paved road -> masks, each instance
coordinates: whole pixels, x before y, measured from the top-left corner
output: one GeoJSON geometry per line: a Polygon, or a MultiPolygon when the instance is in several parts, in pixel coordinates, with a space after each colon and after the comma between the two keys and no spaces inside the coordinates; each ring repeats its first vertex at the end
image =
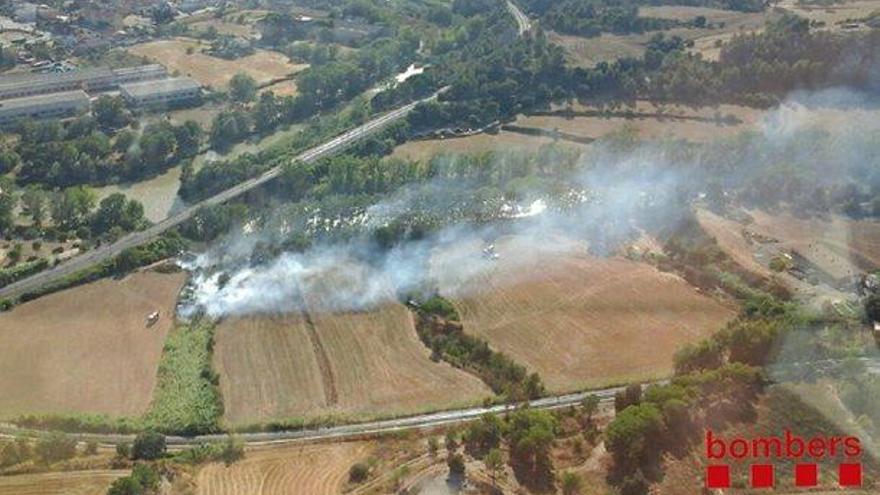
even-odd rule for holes
{"type": "MultiPolygon", "coordinates": [[[[471,421],[487,413],[501,413],[515,409],[515,405],[508,404],[485,407],[478,407],[440,412],[402,418],[306,430],[294,430],[274,432],[244,433],[236,436],[246,443],[260,445],[308,441],[335,440],[413,429],[421,429],[471,421]]],[[[597,395],[602,402],[612,401],[616,393],[625,387],[614,387],[604,389],[544,398],[530,401],[529,406],[539,409],[556,409],[579,404],[587,395],[597,395]]],[[[228,436],[224,434],[189,437],[170,436],[165,439],[169,446],[180,448],[206,442],[215,442],[224,441],[228,436]]],[[[82,441],[96,441],[103,444],[131,443],[134,435],[100,434],[74,434],[76,438],[82,441]]],[[[0,423],[0,436],[28,432],[13,425],[0,423]]]]}
{"type": "MultiPolygon", "coordinates": [[[[12,298],[34,290],[114,257],[126,249],[146,243],[165,231],[186,221],[201,207],[220,204],[241,195],[278,177],[284,166],[278,166],[207,199],[193,205],[157,223],[142,231],[130,234],[111,244],[106,245],[75,257],[55,267],[1,288],[0,298],[12,298]]],[[[418,104],[435,98],[441,91],[430,97],[407,105],[376,118],[333,139],[306,151],[294,158],[295,161],[310,162],[336,153],[367,136],[406,116],[418,104]]]]}
{"type": "Polygon", "coordinates": [[[530,31],[532,27],[530,19],[520,10],[512,0],[506,0],[507,8],[514,17],[518,25],[519,36],[522,36],[526,33],[530,31]]]}

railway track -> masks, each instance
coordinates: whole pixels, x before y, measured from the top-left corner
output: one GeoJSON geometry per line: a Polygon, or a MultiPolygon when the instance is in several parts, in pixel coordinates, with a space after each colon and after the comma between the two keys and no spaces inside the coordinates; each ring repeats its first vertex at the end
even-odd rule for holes
{"type": "MultiPolygon", "coordinates": [[[[127,249],[141,245],[155,238],[164,232],[190,219],[200,208],[221,204],[256,188],[278,177],[283,169],[283,165],[279,165],[257,176],[192,205],[142,231],[132,233],[112,243],[77,256],[54,267],[0,288],[0,298],[12,298],[17,297],[96,265],[117,255],[127,249]]],[[[444,91],[445,87],[428,98],[411,103],[373,119],[326,142],[310,149],[294,157],[293,161],[309,162],[335,154],[362,139],[405,117],[420,103],[432,100],[444,91]]]]}
{"type": "MultiPolygon", "coordinates": [[[[487,413],[499,414],[511,411],[525,404],[500,404],[445,411],[393,419],[310,429],[303,429],[269,432],[240,433],[235,436],[250,445],[273,445],[289,443],[343,440],[389,433],[406,430],[428,429],[472,421],[487,413]]],[[[528,402],[529,407],[548,410],[563,408],[576,405],[589,395],[597,395],[602,403],[613,401],[616,393],[622,390],[626,387],[613,387],[604,389],[561,395],[533,400],[528,402]]],[[[170,449],[177,450],[204,443],[222,442],[228,438],[227,434],[213,434],[189,437],[173,436],[166,437],[166,442],[170,449]]],[[[95,441],[105,445],[114,445],[133,442],[134,435],[122,434],[105,434],[75,433],[70,435],[81,441],[95,441]]],[[[11,424],[0,423],[0,436],[31,435],[40,433],[39,431],[19,428],[11,424]]]]}

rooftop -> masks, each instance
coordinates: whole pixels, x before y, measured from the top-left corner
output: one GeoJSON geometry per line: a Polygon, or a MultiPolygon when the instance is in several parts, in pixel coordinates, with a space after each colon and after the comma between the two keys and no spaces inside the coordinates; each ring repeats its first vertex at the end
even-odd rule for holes
{"type": "Polygon", "coordinates": [[[120,85],[120,90],[124,93],[133,97],[144,97],[152,95],[194,89],[198,89],[202,86],[193,79],[183,77],[173,78],[159,80],[130,83],[120,85]]]}
{"type": "Polygon", "coordinates": [[[86,102],[90,101],[88,95],[82,90],[71,91],[17,98],[0,101],[0,112],[1,112],[41,105],[69,102],[80,100],[86,102]]]}
{"type": "Polygon", "coordinates": [[[164,68],[160,65],[153,64],[144,66],[110,70],[112,69],[102,67],[94,68],[88,68],[62,73],[23,73],[0,76],[0,91],[23,86],[30,86],[61,81],[86,81],[94,78],[107,77],[115,75],[126,75],[134,73],[148,73],[160,71],[164,74],[164,68]]]}

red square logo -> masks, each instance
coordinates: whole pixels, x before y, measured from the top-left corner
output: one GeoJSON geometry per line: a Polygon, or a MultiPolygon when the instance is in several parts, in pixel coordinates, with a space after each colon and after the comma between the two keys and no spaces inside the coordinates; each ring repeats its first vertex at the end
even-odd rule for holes
{"type": "Polygon", "coordinates": [[[706,467],[706,484],[707,488],[729,488],[731,484],[730,477],[730,469],[728,465],[711,465],[706,467]]]}
{"type": "Polygon", "coordinates": [[[751,486],[754,488],[772,488],[774,485],[774,469],[773,465],[765,464],[757,465],[751,465],[751,486]]]}
{"type": "Polygon", "coordinates": [[[817,486],[818,482],[818,469],[816,464],[797,464],[795,467],[795,485],[798,487],[808,487],[817,486]]]}
{"type": "Polygon", "coordinates": [[[848,464],[839,464],[839,485],[848,487],[855,486],[862,486],[862,467],[860,463],[852,463],[848,464]]]}

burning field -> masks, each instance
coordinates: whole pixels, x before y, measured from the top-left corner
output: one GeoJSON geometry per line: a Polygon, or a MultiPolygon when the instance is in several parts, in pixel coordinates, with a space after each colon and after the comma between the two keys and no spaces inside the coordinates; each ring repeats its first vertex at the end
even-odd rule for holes
{"type": "Polygon", "coordinates": [[[437,252],[432,264],[442,293],[453,299],[461,314],[465,330],[486,339],[490,345],[540,374],[551,392],[561,392],[591,386],[664,376],[672,371],[672,355],[682,344],[699,340],[719,329],[735,315],[735,311],[700,293],[676,275],[661,272],[649,265],[620,258],[600,258],[588,254],[586,246],[564,239],[545,239],[541,242],[520,237],[507,237],[496,241],[497,260],[484,260],[496,266],[475,276],[455,270],[469,259],[480,255],[481,242],[463,243],[455,249],[437,252]]]}
{"type": "MultiPolygon", "coordinates": [[[[237,425],[281,419],[333,414],[370,416],[409,413],[479,400],[492,394],[478,379],[446,364],[430,361],[428,349],[418,340],[410,312],[389,295],[383,304],[360,310],[332,308],[328,291],[341,292],[358,285],[348,280],[335,278],[333,274],[324,274],[319,277],[309,279],[310,285],[303,290],[302,310],[275,316],[265,314],[230,318],[221,323],[216,333],[215,362],[225,403],[225,419],[229,424],[237,425]]],[[[358,273],[358,267],[347,266],[349,273],[358,273]]]]}
{"type": "Polygon", "coordinates": [[[156,381],[156,372],[165,337],[172,326],[176,298],[185,274],[161,274],[153,272],[139,272],[120,280],[107,279],[47,296],[21,305],[9,312],[0,314],[0,416],[9,417],[26,413],[61,413],[84,412],[123,416],[138,416],[147,409],[156,381]],[[149,326],[146,316],[159,310],[159,321],[149,326]]]}

